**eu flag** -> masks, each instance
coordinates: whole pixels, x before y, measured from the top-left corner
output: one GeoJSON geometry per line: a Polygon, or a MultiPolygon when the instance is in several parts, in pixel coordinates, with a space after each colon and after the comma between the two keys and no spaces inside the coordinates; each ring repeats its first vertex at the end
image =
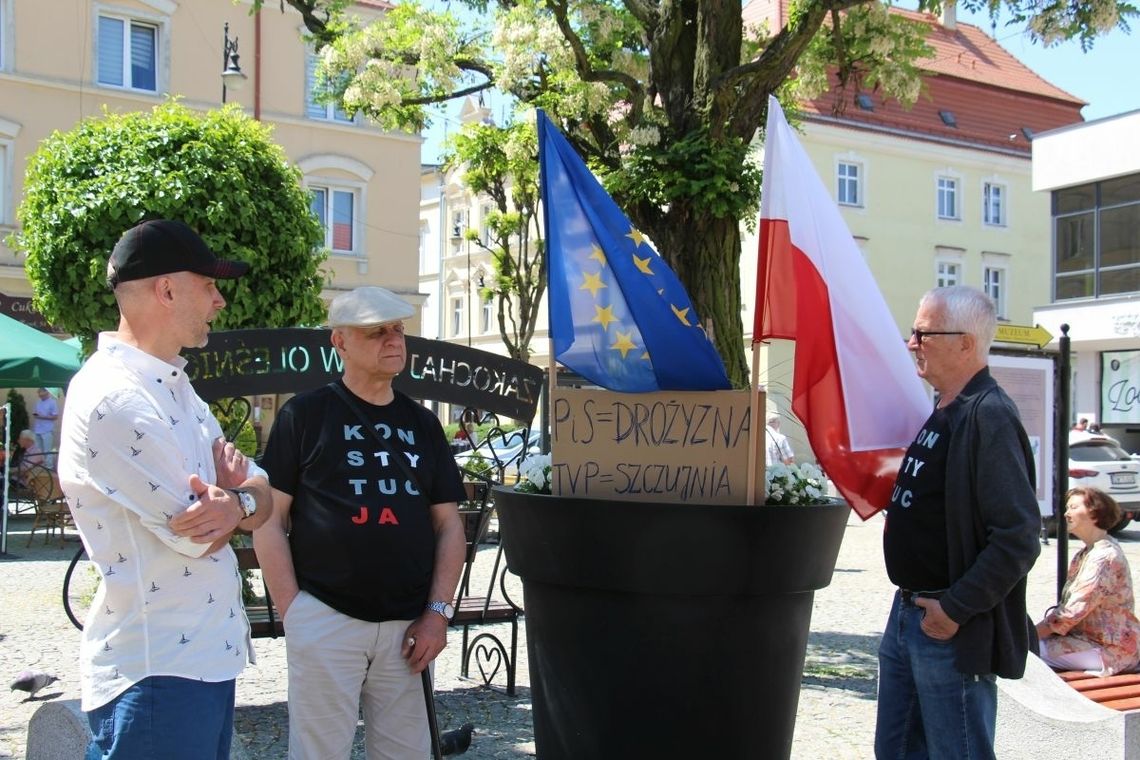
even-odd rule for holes
{"type": "Polygon", "coordinates": [[[714,390],[731,388],[722,360],[700,326],[700,321],[681,283],[599,183],[558,130],[540,109],[537,113],[542,204],[544,209],[549,291],[550,331],[556,359],[592,382],[612,391],[637,392],[664,390],[714,390]]]}

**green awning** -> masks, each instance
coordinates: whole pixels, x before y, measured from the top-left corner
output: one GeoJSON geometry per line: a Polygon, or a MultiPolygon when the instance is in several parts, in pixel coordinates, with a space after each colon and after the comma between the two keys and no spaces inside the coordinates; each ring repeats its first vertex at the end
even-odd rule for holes
{"type": "Polygon", "coordinates": [[[34,388],[39,387],[64,388],[81,366],[80,354],[77,348],[5,315],[0,314],[0,388],[34,388]]]}

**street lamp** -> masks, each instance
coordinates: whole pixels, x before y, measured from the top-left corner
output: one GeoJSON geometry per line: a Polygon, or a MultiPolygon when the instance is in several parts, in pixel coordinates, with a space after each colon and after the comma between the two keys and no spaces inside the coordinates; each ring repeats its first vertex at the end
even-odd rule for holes
{"type": "Polygon", "coordinates": [[[224,26],[222,86],[222,103],[226,104],[227,94],[227,86],[234,91],[240,90],[246,79],[246,75],[240,70],[238,50],[238,41],[237,37],[230,39],[228,32],[229,26],[227,21],[224,26]]]}

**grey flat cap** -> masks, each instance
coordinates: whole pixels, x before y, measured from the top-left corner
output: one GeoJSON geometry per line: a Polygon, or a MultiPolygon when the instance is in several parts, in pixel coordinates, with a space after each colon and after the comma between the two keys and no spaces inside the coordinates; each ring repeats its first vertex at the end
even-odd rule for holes
{"type": "Polygon", "coordinates": [[[409,318],[416,313],[415,308],[394,293],[384,288],[373,286],[364,286],[336,296],[330,303],[328,324],[330,328],[349,326],[359,327],[377,325],[409,318]]]}

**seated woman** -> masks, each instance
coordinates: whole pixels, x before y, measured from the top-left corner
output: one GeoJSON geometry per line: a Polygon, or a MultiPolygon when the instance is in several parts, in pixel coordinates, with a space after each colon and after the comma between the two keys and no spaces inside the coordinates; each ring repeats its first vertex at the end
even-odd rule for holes
{"type": "Polygon", "coordinates": [[[1107,676],[1135,668],[1140,661],[1140,623],[1134,613],[1134,599],[1129,565],[1118,543],[1108,536],[1108,529],[1120,520],[1121,511],[1114,499],[1099,489],[1078,486],[1067,493],[1065,517],[1070,532],[1086,544],[1071,561],[1060,605],[1050,609],[1037,627],[1041,658],[1052,667],[1064,670],[1082,670],[1096,675],[1107,676]]]}

